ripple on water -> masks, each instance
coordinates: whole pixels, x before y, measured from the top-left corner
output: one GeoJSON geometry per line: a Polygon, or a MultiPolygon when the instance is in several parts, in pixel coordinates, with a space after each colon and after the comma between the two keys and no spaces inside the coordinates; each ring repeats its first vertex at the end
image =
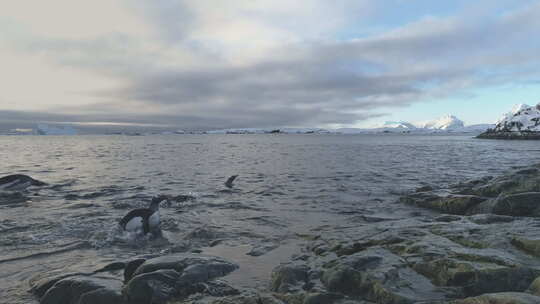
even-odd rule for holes
{"type": "Polygon", "coordinates": [[[83,242],[89,247],[66,252],[46,254],[34,259],[24,259],[0,265],[0,277],[9,283],[6,302],[17,303],[28,287],[22,282],[37,274],[69,266],[76,270],[80,263],[97,264],[103,257],[120,259],[139,254],[192,250],[205,245],[204,252],[228,258],[240,264],[242,270],[234,272],[228,278],[238,286],[264,283],[273,267],[281,261],[288,261],[300,246],[292,236],[296,232],[313,231],[344,224],[360,225],[407,216],[405,208],[391,204],[398,195],[425,184],[444,184],[501,172],[507,168],[540,161],[537,143],[523,142],[478,141],[466,136],[264,136],[188,135],[135,137],[115,136],[39,137],[16,137],[2,138],[3,149],[21,152],[3,157],[4,174],[25,173],[50,184],[40,189],[15,194],[20,200],[0,194],[0,255],[17,257],[83,242]],[[163,239],[140,240],[118,231],[118,221],[129,209],[147,207],[150,198],[165,189],[169,195],[193,195],[196,199],[178,200],[162,206],[163,239]],[[230,174],[240,174],[239,179],[232,190],[224,189],[223,183],[230,174]],[[245,253],[260,251],[253,248],[271,248],[275,243],[281,246],[256,257],[245,253]],[[214,227],[215,236],[193,233],[199,227],[214,227]]]}

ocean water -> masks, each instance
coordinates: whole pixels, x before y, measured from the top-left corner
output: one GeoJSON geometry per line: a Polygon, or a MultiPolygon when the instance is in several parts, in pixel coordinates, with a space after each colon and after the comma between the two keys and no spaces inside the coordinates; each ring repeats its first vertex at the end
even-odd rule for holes
{"type": "Polygon", "coordinates": [[[443,185],[488,175],[496,175],[508,169],[540,161],[540,144],[536,141],[509,141],[481,140],[462,135],[181,135],[159,136],[0,136],[0,176],[17,173],[29,175],[48,184],[44,187],[32,188],[8,199],[6,193],[0,193],[0,303],[38,303],[28,292],[30,279],[48,274],[75,271],[91,271],[107,263],[145,254],[156,255],[193,250],[228,258],[240,264],[241,268],[227,278],[237,286],[265,288],[272,268],[302,250],[302,236],[329,226],[354,225],[353,217],[367,215],[394,217],[408,217],[414,212],[430,212],[395,203],[400,194],[425,185],[443,185]],[[131,209],[147,206],[151,197],[159,194],[182,195],[189,199],[169,202],[161,206],[163,238],[133,240],[117,231],[118,220],[131,209]],[[232,190],[223,185],[229,175],[239,174],[232,190]]]}

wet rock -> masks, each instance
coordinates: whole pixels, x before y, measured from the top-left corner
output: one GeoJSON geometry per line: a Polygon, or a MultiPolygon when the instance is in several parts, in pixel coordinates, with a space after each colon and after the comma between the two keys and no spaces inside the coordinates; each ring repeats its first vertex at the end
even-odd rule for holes
{"type": "Polygon", "coordinates": [[[336,264],[326,270],[323,275],[322,282],[329,291],[360,297],[366,300],[378,303],[412,303],[424,300],[439,299],[444,299],[446,293],[437,288],[427,279],[408,267],[407,262],[403,259],[387,250],[379,247],[374,247],[336,261],[336,264]]]}
{"type": "Polygon", "coordinates": [[[128,282],[133,276],[134,273],[140,265],[141,265],[147,260],[143,258],[139,258],[128,262],[125,267],[124,270],[124,282],[128,282]]]}
{"type": "Polygon", "coordinates": [[[540,303],[540,297],[533,295],[525,293],[517,292],[503,292],[501,293],[496,293],[486,294],[479,296],[455,301],[449,303],[453,304],[536,304],[540,303]]]}
{"type": "Polygon", "coordinates": [[[436,218],[435,217],[435,221],[442,222],[452,222],[461,220],[461,218],[460,216],[452,215],[442,215],[444,216],[440,216],[436,218]]]}
{"type": "Polygon", "coordinates": [[[210,303],[212,304],[283,304],[285,303],[268,294],[262,294],[255,292],[247,292],[240,295],[220,298],[215,300],[210,303]]]}
{"type": "Polygon", "coordinates": [[[189,232],[186,236],[186,239],[200,244],[203,246],[209,246],[214,240],[219,239],[223,239],[224,237],[223,233],[220,232],[210,227],[198,227],[189,232]]]}
{"type": "Polygon", "coordinates": [[[527,291],[527,292],[537,296],[540,296],[540,277],[539,277],[535,279],[528,288],[527,291]]]}
{"type": "Polygon", "coordinates": [[[495,197],[502,193],[507,192],[514,192],[513,189],[519,187],[519,181],[510,179],[506,180],[496,180],[485,185],[480,186],[472,190],[479,195],[490,197],[495,197]]]}
{"type": "Polygon", "coordinates": [[[540,170],[536,165],[518,171],[506,174],[497,178],[486,178],[453,186],[449,189],[432,191],[417,192],[406,195],[400,198],[400,202],[434,210],[445,213],[461,215],[488,214],[492,214],[514,216],[540,216],[540,170]]]}
{"type": "Polygon", "coordinates": [[[351,255],[355,253],[359,252],[371,247],[378,246],[389,246],[398,244],[406,241],[406,238],[400,236],[388,234],[379,234],[378,236],[370,238],[369,240],[366,240],[348,243],[343,243],[336,246],[332,249],[338,256],[351,255]]]}
{"type": "MultiPolygon", "coordinates": [[[[136,304],[141,303],[163,303],[169,299],[175,297],[186,297],[192,294],[206,291],[210,294],[219,295],[227,295],[237,293],[235,290],[227,285],[221,284],[209,283],[213,279],[224,276],[238,268],[238,266],[221,258],[209,256],[190,254],[179,254],[154,258],[143,261],[132,274],[123,291],[125,296],[130,302],[136,304]],[[213,288],[209,288],[210,284],[213,288]]],[[[141,261],[133,261],[134,265],[141,261]]]]}
{"type": "Polygon", "coordinates": [[[304,299],[303,304],[331,304],[335,303],[339,300],[343,299],[344,297],[343,295],[336,293],[312,293],[307,295],[304,299]]]}
{"type": "Polygon", "coordinates": [[[426,192],[434,190],[432,186],[426,185],[427,186],[423,186],[415,189],[415,192],[426,192]]]}
{"type": "Polygon", "coordinates": [[[487,263],[458,261],[445,258],[422,263],[418,263],[414,265],[414,269],[419,273],[431,279],[433,283],[439,286],[460,286],[466,296],[474,296],[486,293],[514,291],[522,291],[528,288],[531,283],[540,273],[540,271],[524,267],[505,267],[500,265],[487,263]]]}
{"type": "Polygon", "coordinates": [[[515,218],[511,216],[498,215],[490,214],[477,214],[479,215],[475,215],[468,217],[470,221],[480,225],[492,224],[497,223],[506,223],[511,222],[515,220],[515,218]]]}
{"type": "Polygon", "coordinates": [[[28,197],[19,192],[6,192],[8,193],[3,192],[5,193],[0,193],[0,205],[7,205],[16,204],[28,201],[29,199],[28,197]]]}
{"type": "Polygon", "coordinates": [[[123,270],[127,265],[126,263],[122,262],[114,262],[106,265],[99,269],[94,271],[94,273],[106,272],[110,272],[114,271],[123,270]]]}
{"type": "Polygon", "coordinates": [[[496,197],[501,194],[511,194],[529,192],[540,192],[540,173],[534,165],[529,168],[520,170],[516,172],[510,173],[494,179],[484,184],[479,185],[472,189],[475,194],[478,195],[492,197],[496,197]]]}
{"type": "Polygon", "coordinates": [[[327,243],[323,241],[313,241],[315,242],[310,242],[308,246],[307,247],[308,250],[316,254],[317,255],[323,255],[328,252],[330,251],[330,249],[327,243]]]}
{"type": "Polygon", "coordinates": [[[188,268],[192,269],[196,266],[202,271],[203,269],[207,280],[217,277],[223,276],[237,269],[237,265],[218,257],[193,254],[175,254],[177,255],[172,255],[153,258],[147,260],[137,268],[133,275],[136,275],[146,273],[162,269],[173,269],[180,273],[184,272],[188,268]]]}
{"type": "Polygon", "coordinates": [[[470,195],[450,194],[442,195],[432,192],[422,192],[418,193],[414,193],[400,198],[400,202],[434,210],[445,213],[460,215],[466,214],[467,210],[484,201],[485,198],[474,195],[470,195]]]}
{"type": "Polygon", "coordinates": [[[279,247],[279,245],[278,244],[270,243],[266,243],[253,247],[252,247],[250,251],[246,253],[246,255],[255,256],[255,257],[264,255],[265,254],[279,247]]]}
{"type": "Polygon", "coordinates": [[[179,272],[171,269],[160,269],[155,271],[140,274],[132,278],[126,285],[123,292],[127,301],[134,304],[160,303],[164,303],[169,299],[177,295],[178,291],[176,287],[176,283],[181,276],[179,272]]]}
{"type": "Polygon", "coordinates": [[[485,201],[469,210],[468,214],[476,214],[491,213],[499,215],[514,216],[523,216],[540,217],[540,192],[525,192],[527,193],[522,193],[506,195],[501,195],[496,198],[485,201]]]}
{"type": "Polygon", "coordinates": [[[271,274],[271,285],[270,289],[271,291],[283,293],[295,291],[302,290],[304,285],[308,282],[309,272],[309,267],[305,265],[301,264],[282,264],[275,268],[274,269],[271,274]]]}
{"type": "Polygon", "coordinates": [[[511,243],[516,247],[530,254],[535,256],[540,257],[540,239],[531,239],[523,237],[516,237],[512,238],[511,243]]]}
{"type": "Polygon", "coordinates": [[[40,299],[40,304],[70,304],[74,303],[83,304],[97,303],[108,304],[119,304],[124,303],[120,292],[122,284],[120,280],[103,277],[93,276],[73,276],[56,281],[40,299]]]}
{"type": "Polygon", "coordinates": [[[526,193],[522,193],[510,195],[502,196],[498,198],[495,202],[493,209],[493,213],[499,215],[522,216],[532,216],[536,217],[540,216],[540,192],[528,192],[526,193]]]}
{"type": "Polygon", "coordinates": [[[31,287],[30,291],[35,295],[40,298],[56,283],[61,280],[66,278],[75,276],[80,275],[86,275],[83,273],[67,273],[65,274],[61,274],[52,276],[48,276],[41,278],[34,278],[30,280],[30,287],[31,287]]]}
{"type": "Polygon", "coordinates": [[[17,190],[22,190],[27,188],[31,186],[43,186],[48,185],[41,181],[34,179],[28,175],[16,174],[10,175],[4,176],[0,178],[0,190],[10,190],[8,191],[17,190]]]}

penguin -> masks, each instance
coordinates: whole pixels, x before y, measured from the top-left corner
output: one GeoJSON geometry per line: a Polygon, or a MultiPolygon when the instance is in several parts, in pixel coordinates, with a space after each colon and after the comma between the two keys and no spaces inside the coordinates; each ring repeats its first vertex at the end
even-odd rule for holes
{"type": "Polygon", "coordinates": [[[18,190],[25,189],[31,186],[43,186],[47,184],[41,181],[31,178],[30,176],[19,174],[15,174],[6,176],[0,178],[0,190],[18,190]]]}
{"type": "Polygon", "coordinates": [[[123,217],[119,223],[122,230],[129,232],[134,232],[141,233],[145,235],[150,232],[154,234],[159,234],[160,230],[160,221],[159,204],[164,201],[168,200],[168,197],[161,195],[153,198],[150,204],[149,208],[145,208],[137,209],[132,210],[123,217]]]}
{"type": "Polygon", "coordinates": [[[228,188],[232,188],[233,186],[233,184],[234,180],[239,176],[237,175],[232,175],[234,176],[230,176],[225,183],[225,186],[228,188]]]}

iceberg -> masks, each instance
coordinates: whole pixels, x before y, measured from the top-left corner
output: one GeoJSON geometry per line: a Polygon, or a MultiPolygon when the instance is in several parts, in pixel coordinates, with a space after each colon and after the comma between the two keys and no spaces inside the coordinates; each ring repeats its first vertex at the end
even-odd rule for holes
{"type": "Polygon", "coordinates": [[[78,134],[78,131],[70,126],[60,127],[50,126],[46,124],[38,124],[37,127],[36,131],[38,135],[74,135],[78,134]]]}

